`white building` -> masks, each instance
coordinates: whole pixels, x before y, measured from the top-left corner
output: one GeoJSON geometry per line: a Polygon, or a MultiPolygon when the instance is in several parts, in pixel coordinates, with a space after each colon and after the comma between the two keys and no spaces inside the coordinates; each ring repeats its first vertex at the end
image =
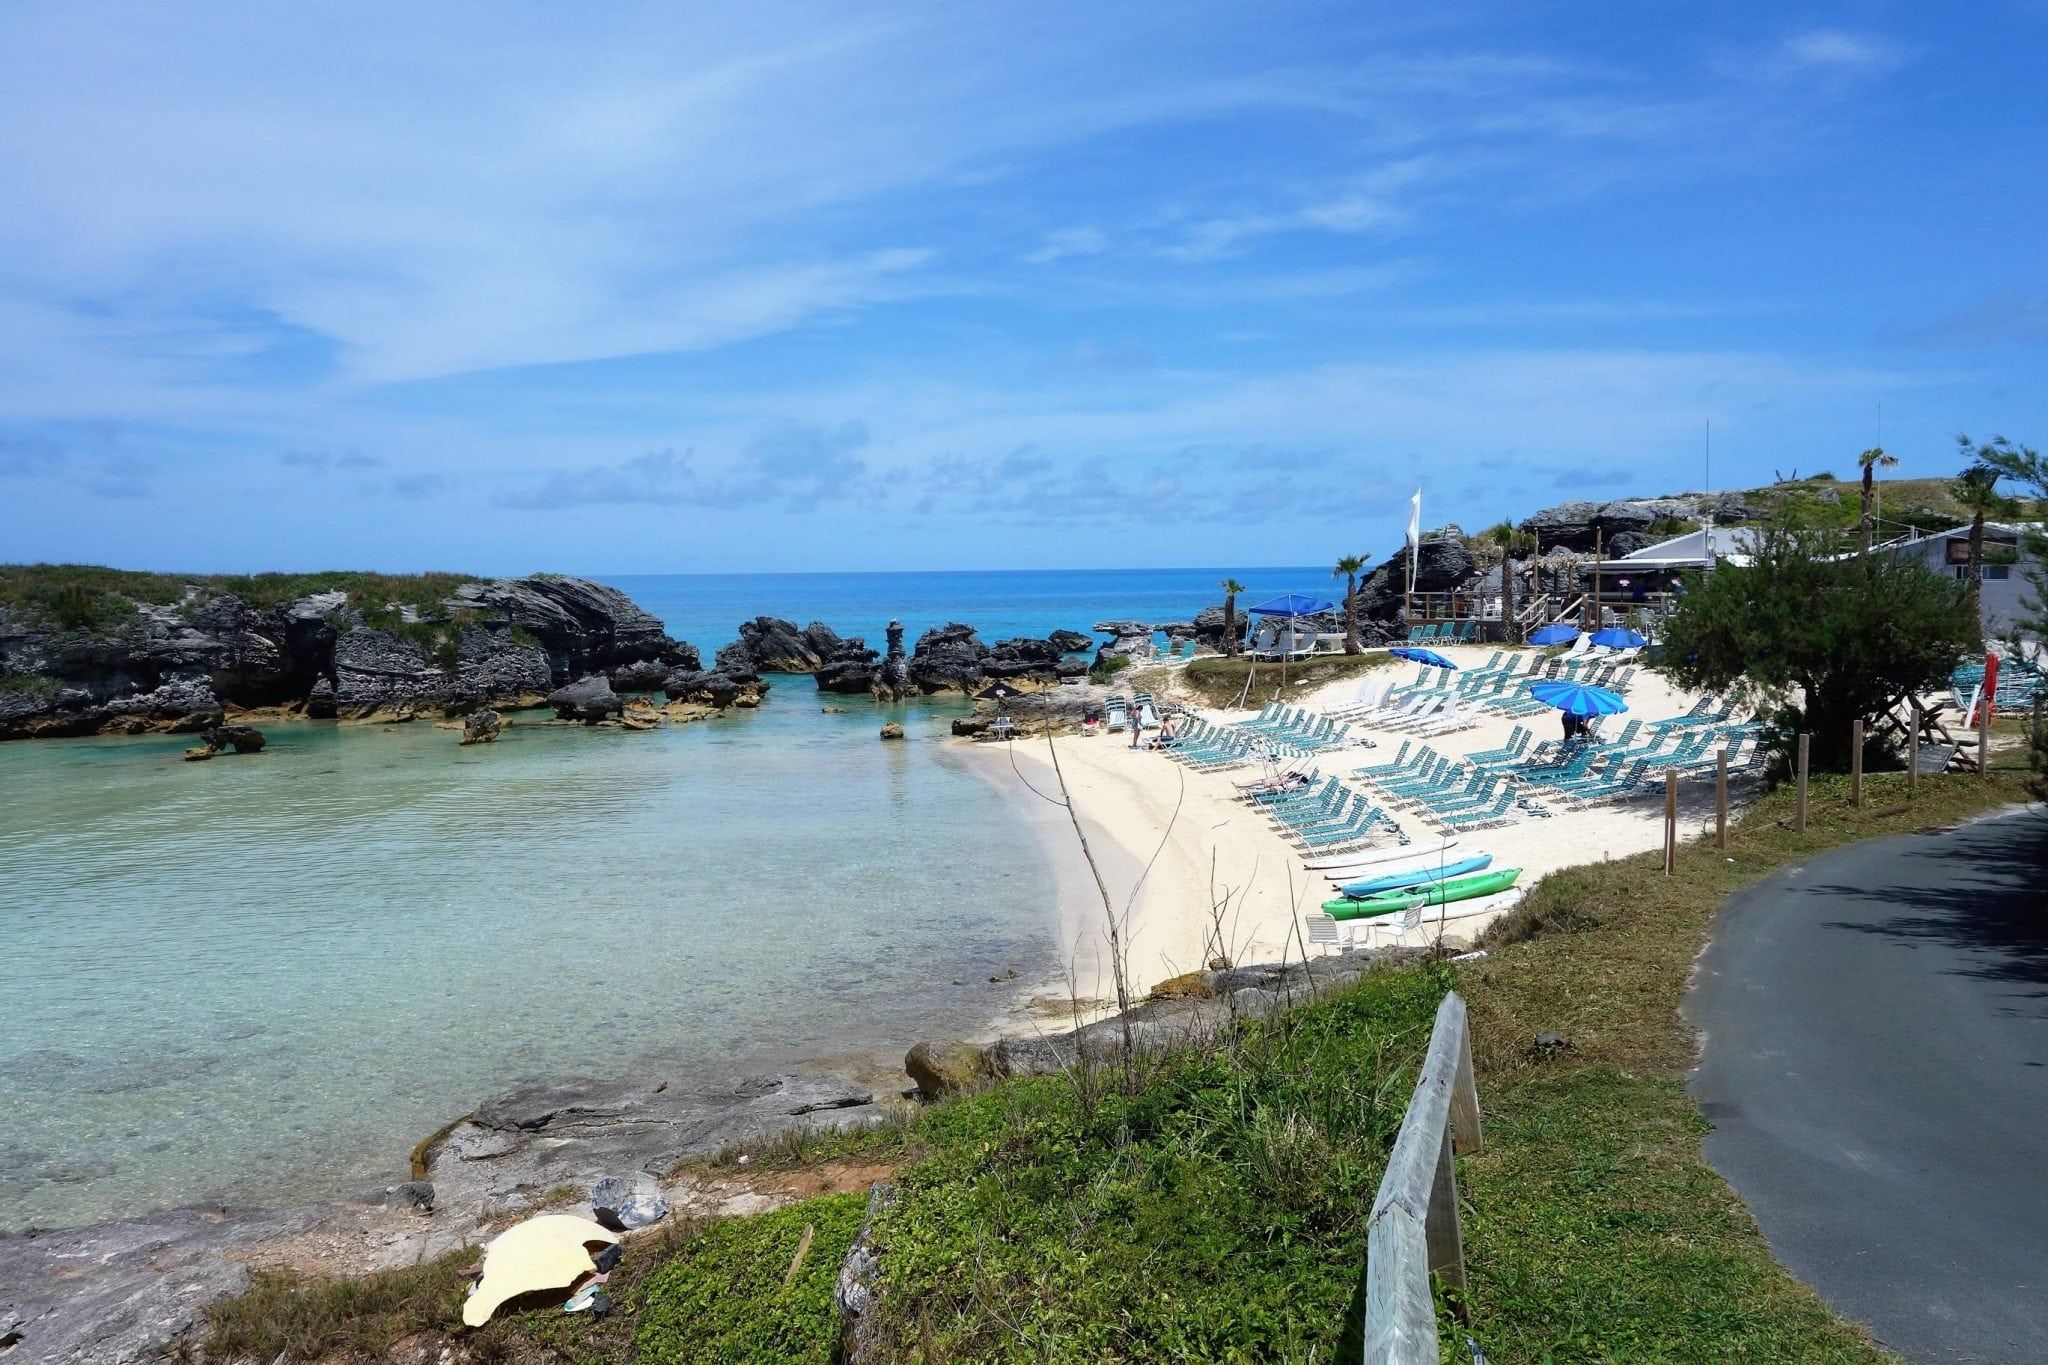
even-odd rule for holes
{"type": "MultiPolygon", "coordinates": [[[[2036,527],[2019,524],[1987,522],[1984,529],[1983,563],[1979,594],[1981,629],[1987,638],[2010,638],[2018,622],[2026,615],[2024,601],[2031,593],[2026,560],[2019,546],[2025,532],[2036,527]]],[[[1875,548],[1873,553],[1887,553],[1900,560],[1919,563],[1932,572],[1965,580],[1969,575],[1969,529],[1967,525],[1946,531],[1894,541],[1875,548]]]]}

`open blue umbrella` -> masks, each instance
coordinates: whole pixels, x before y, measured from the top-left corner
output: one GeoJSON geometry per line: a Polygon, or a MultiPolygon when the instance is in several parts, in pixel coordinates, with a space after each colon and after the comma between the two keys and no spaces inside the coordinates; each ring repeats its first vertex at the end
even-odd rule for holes
{"type": "Polygon", "coordinates": [[[1573,681],[1545,680],[1529,683],[1529,691],[1533,697],[1546,705],[1577,716],[1608,715],[1628,711],[1627,703],[1614,692],[1573,681]]]}
{"type": "Polygon", "coordinates": [[[1543,646],[1572,642],[1579,636],[1580,632],[1576,627],[1560,623],[1555,623],[1538,628],[1529,637],[1529,644],[1543,646]]]}
{"type": "Polygon", "coordinates": [[[1404,646],[1391,648],[1388,652],[1390,656],[1431,666],[1445,669],[1456,670],[1458,665],[1430,649],[1404,646]]]}
{"type": "Polygon", "coordinates": [[[1614,648],[1629,648],[1643,646],[1646,642],[1646,638],[1633,630],[1625,627],[1609,627],[1596,632],[1591,638],[1591,643],[1598,646],[1614,648]]]}
{"type": "Polygon", "coordinates": [[[1289,593],[1249,608],[1248,614],[1266,615],[1290,618],[1322,614],[1337,610],[1334,603],[1300,594],[1289,593]]]}

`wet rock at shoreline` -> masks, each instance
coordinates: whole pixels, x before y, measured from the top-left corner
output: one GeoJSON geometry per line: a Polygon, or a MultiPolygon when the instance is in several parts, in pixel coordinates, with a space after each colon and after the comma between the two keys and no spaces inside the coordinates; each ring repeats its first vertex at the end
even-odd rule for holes
{"type": "Polygon", "coordinates": [[[692,702],[717,708],[758,706],[770,685],[757,674],[750,671],[721,666],[711,669],[679,669],[671,672],[664,681],[663,691],[671,701],[692,702]]]}
{"type": "Polygon", "coordinates": [[[920,636],[906,664],[907,681],[927,696],[945,690],[973,692],[985,678],[983,663],[989,652],[981,643],[973,627],[957,621],[928,630],[920,636]]]}
{"type": "Polygon", "coordinates": [[[889,722],[883,725],[878,736],[885,741],[905,739],[904,727],[898,722],[889,722]]]}
{"type": "Polygon", "coordinates": [[[633,697],[625,701],[616,722],[623,728],[632,731],[645,732],[659,728],[662,713],[645,698],[633,697]]]}
{"type": "Polygon", "coordinates": [[[601,675],[590,675],[548,694],[548,704],[555,708],[558,718],[588,724],[595,724],[619,715],[625,704],[612,690],[609,680],[601,675]]]}
{"type": "Polygon", "coordinates": [[[202,745],[185,751],[183,757],[188,761],[209,759],[230,749],[237,754],[253,754],[263,750],[267,742],[262,732],[256,728],[244,725],[221,725],[208,728],[202,733],[202,745]]]}
{"type": "Polygon", "coordinates": [[[468,745],[493,742],[500,736],[503,727],[502,719],[497,711],[486,708],[471,713],[464,718],[462,736],[459,744],[468,745]]]}

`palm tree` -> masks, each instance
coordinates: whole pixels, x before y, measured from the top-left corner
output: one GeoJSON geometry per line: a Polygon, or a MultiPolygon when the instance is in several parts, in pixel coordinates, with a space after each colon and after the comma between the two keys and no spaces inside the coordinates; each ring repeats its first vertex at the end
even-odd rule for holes
{"type": "Polygon", "coordinates": [[[1887,454],[1880,445],[1861,452],[1858,458],[1861,474],[1861,499],[1860,536],[1862,553],[1867,557],[1872,549],[1875,525],[1873,510],[1875,493],[1874,482],[1875,471],[1880,468],[1889,469],[1898,467],[1898,459],[1887,454]]]}
{"type": "Polygon", "coordinates": [[[1368,561],[1365,556],[1347,555],[1338,560],[1333,570],[1333,577],[1343,577],[1346,581],[1346,592],[1344,600],[1345,642],[1344,650],[1347,655],[1355,655],[1361,652],[1358,640],[1357,621],[1357,577],[1368,561]]]}
{"type": "Polygon", "coordinates": [[[1225,578],[1219,585],[1225,594],[1224,611],[1224,652],[1226,656],[1235,656],[1239,651],[1239,645],[1235,604],[1236,596],[1246,590],[1245,585],[1233,578],[1225,578]]]}
{"type": "Polygon", "coordinates": [[[1951,496],[1972,513],[1968,545],[1969,563],[1968,585],[1972,608],[1976,609],[1980,592],[1983,558],[1984,529],[1987,517],[1994,515],[2008,516],[2016,514],[2017,502],[1998,492],[1996,486],[2003,470],[1994,465],[1975,458],[1975,450],[1964,437],[1958,437],[1963,449],[1974,460],[1950,485],[1951,496]]]}
{"type": "Polygon", "coordinates": [[[1531,538],[1528,533],[1520,531],[1510,519],[1504,519],[1481,533],[1479,539],[1499,547],[1501,552],[1502,598],[1502,621],[1505,634],[1511,642],[1514,638],[1516,611],[1514,597],[1514,580],[1511,561],[1514,552],[1528,548],[1531,538]]]}

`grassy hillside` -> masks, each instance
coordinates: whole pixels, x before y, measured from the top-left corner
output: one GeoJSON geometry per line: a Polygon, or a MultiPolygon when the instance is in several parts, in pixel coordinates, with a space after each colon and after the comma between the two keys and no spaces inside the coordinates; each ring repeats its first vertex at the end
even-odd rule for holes
{"type": "Polygon", "coordinates": [[[474,576],[448,573],[394,575],[355,571],[334,571],[298,574],[186,575],[142,572],[72,564],[0,565],[0,607],[11,607],[65,628],[113,629],[134,616],[138,605],[196,605],[228,593],[260,609],[314,594],[342,590],[367,619],[394,616],[401,607],[431,608],[463,583],[477,581],[474,576]]]}

